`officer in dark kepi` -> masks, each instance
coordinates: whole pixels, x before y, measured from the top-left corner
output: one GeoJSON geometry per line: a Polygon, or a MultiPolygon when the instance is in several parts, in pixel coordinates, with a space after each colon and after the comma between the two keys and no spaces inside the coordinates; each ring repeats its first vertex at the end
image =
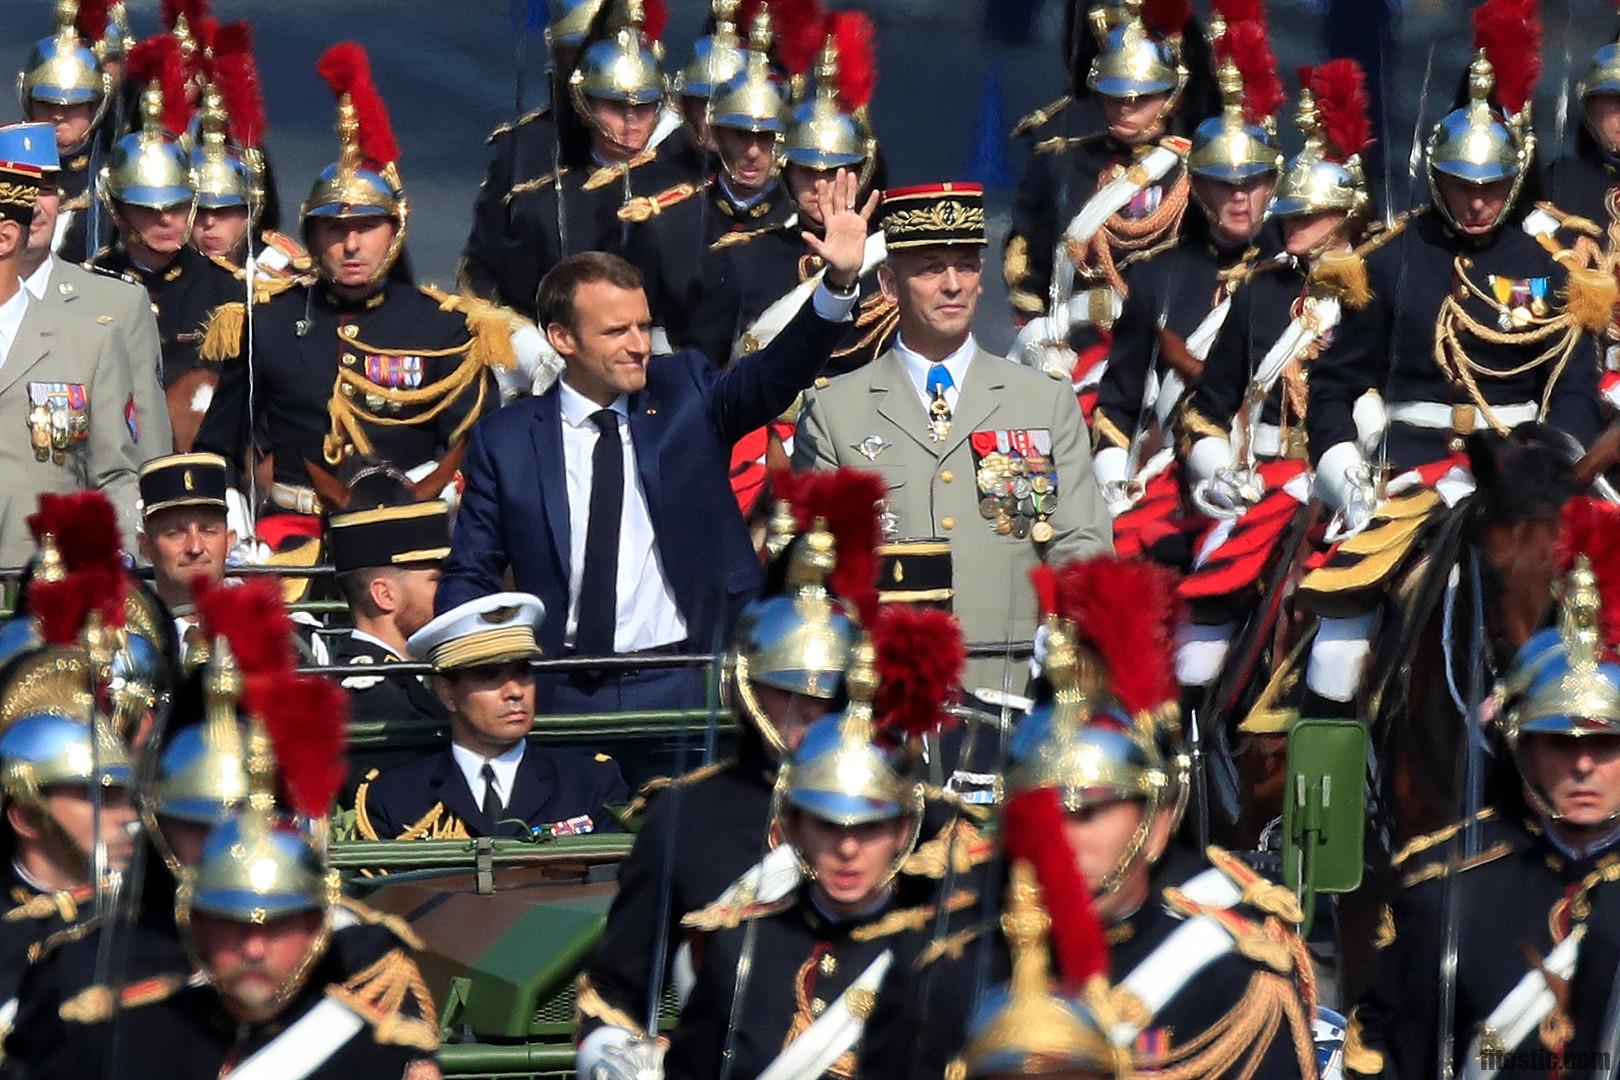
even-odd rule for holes
{"type": "Polygon", "coordinates": [[[224,580],[229,556],[238,539],[229,522],[227,498],[231,480],[228,461],[216,454],[195,453],[167,455],[143,465],[139,477],[142,523],[138,541],[141,558],[153,568],[153,588],[167,607],[192,609],[189,614],[175,616],[175,629],[184,656],[195,642],[200,619],[194,609],[194,588],[201,581],[215,586],[224,580]]]}
{"type": "Polygon", "coordinates": [[[497,593],[460,604],[433,619],[408,640],[408,650],[434,666],[434,690],[450,714],[451,745],[440,751],[368,776],[356,791],[357,832],[364,839],[430,839],[512,835],[576,834],[615,829],[614,820],[605,805],[624,801],[629,794],[617,765],[608,757],[527,745],[535,717],[535,674],[529,662],[542,656],[534,634],[545,608],[537,598],[524,593],[497,593]]]}
{"type": "MultiPolygon", "coordinates": [[[[441,499],[389,505],[349,505],[344,512],[332,514],[327,522],[327,546],[340,590],[349,605],[354,627],[333,652],[333,662],[363,669],[412,659],[407,641],[431,620],[441,561],[450,551],[450,529],[447,505],[441,499]]],[[[437,697],[416,676],[394,677],[368,673],[348,676],[341,683],[350,694],[351,714],[361,720],[422,720],[448,723],[449,715],[437,697]]]]}

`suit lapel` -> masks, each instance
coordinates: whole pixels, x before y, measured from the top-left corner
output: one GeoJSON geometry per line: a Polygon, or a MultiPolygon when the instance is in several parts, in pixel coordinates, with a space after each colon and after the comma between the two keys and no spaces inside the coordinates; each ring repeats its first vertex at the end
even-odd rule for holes
{"type": "Polygon", "coordinates": [[[892,350],[876,362],[871,381],[871,391],[874,395],[876,412],[934,457],[941,456],[942,443],[935,442],[929,436],[928,418],[917,395],[898,353],[892,350]]]}
{"type": "Polygon", "coordinates": [[[950,434],[940,443],[935,444],[941,457],[951,453],[976,430],[982,429],[998,407],[1000,396],[1005,387],[1005,377],[1000,365],[1008,363],[985,354],[981,351],[976,352],[968,367],[952,419],[950,434]]]}
{"type": "Polygon", "coordinates": [[[0,394],[4,393],[49,353],[55,336],[53,331],[43,323],[46,317],[45,304],[30,297],[15,340],[4,363],[0,368],[0,394]]]}
{"type": "Polygon", "coordinates": [[[570,560],[570,542],[566,476],[559,391],[554,387],[539,398],[531,432],[538,464],[541,501],[558,566],[566,581],[570,560]]]}
{"type": "Polygon", "coordinates": [[[551,823],[539,820],[546,804],[556,788],[556,777],[551,761],[532,744],[527,746],[516,771],[512,792],[507,804],[506,817],[519,818],[531,826],[551,823]]]}
{"type": "Polygon", "coordinates": [[[634,448],[638,474],[643,488],[651,521],[657,521],[660,490],[660,475],[659,462],[663,421],[659,413],[658,402],[650,390],[644,390],[629,397],[628,406],[631,441],[634,448]]]}
{"type": "Polygon", "coordinates": [[[436,789],[435,798],[442,803],[446,810],[468,824],[468,832],[486,836],[492,835],[493,823],[485,821],[480,802],[474,796],[462,771],[456,762],[452,750],[446,749],[441,755],[439,774],[432,783],[436,789]]]}
{"type": "Polygon", "coordinates": [[[61,303],[72,303],[80,298],[79,290],[71,283],[63,281],[63,268],[65,264],[58,258],[53,258],[52,271],[47,283],[47,296],[54,294],[59,297],[61,303]]]}

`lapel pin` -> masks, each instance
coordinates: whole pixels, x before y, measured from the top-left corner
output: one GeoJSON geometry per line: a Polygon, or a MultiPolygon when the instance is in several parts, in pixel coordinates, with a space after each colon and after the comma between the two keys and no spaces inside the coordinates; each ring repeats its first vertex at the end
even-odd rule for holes
{"type": "Polygon", "coordinates": [[[878,434],[870,434],[857,444],[852,444],[852,448],[870,461],[875,462],[881,453],[888,449],[892,444],[884,440],[878,434]]]}

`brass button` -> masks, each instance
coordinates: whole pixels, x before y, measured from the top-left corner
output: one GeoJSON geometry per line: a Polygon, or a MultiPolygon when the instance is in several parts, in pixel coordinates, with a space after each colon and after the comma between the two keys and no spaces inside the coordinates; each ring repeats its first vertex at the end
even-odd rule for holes
{"type": "Polygon", "coordinates": [[[342,356],[342,363],[346,366],[353,367],[358,364],[358,355],[346,351],[342,356]]]}
{"type": "Polygon", "coordinates": [[[812,999],[810,1003],[810,1010],[813,1016],[820,1017],[825,1011],[827,1007],[827,1002],[818,997],[812,999]]]}
{"type": "Polygon", "coordinates": [[[1474,264],[1472,259],[1468,257],[1462,257],[1460,260],[1460,264],[1463,269],[1471,269],[1474,264]]]}
{"type": "Polygon", "coordinates": [[[347,397],[353,397],[355,393],[355,389],[351,384],[345,383],[341,387],[341,392],[347,397]]]}
{"type": "Polygon", "coordinates": [[[819,969],[822,974],[827,975],[832,975],[836,973],[838,966],[836,957],[829,953],[824,955],[820,958],[819,965],[819,969]]]}
{"type": "Polygon", "coordinates": [[[942,528],[948,531],[954,529],[955,523],[954,517],[946,517],[942,518],[940,523],[942,528]]]}
{"type": "Polygon", "coordinates": [[[954,472],[948,469],[940,471],[940,480],[944,483],[950,484],[954,479],[954,472]]]}
{"type": "Polygon", "coordinates": [[[359,332],[359,327],[355,324],[350,323],[341,327],[340,331],[341,335],[348,339],[352,339],[356,338],[359,332]]]}

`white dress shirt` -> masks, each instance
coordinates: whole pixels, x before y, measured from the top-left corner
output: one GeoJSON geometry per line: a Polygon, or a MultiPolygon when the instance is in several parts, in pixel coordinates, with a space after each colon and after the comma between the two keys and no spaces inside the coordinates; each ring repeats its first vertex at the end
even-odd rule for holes
{"type": "Polygon", "coordinates": [[[34,273],[23,279],[23,285],[34,298],[43,301],[45,296],[50,277],[54,267],[54,255],[48,254],[34,273]]]}
{"type": "MultiPolygon", "coordinates": [[[[945,391],[946,402],[952,411],[956,409],[967,370],[977,348],[975,338],[970,334],[961,346],[941,361],[951,376],[952,384],[945,391]]],[[[901,360],[926,412],[933,398],[927,388],[928,373],[935,363],[908,348],[901,337],[897,336],[893,347],[901,360]]]]}
{"type": "Polygon", "coordinates": [[[453,758],[460,769],[477,805],[483,806],[485,787],[482,771],[485,763],[493,768],[495,793],[503,809],[508,805],[514,790],[516,771],[525,751],[525,741],[519,740],[512,748],[493,758],[487,758],[481,754],[455,743],[451,746],[453,758]]]}
{"type": "MultiPolygon", "coordinates": [[[[623,456],[624,496],[621,514],[616,589],[615,652],[633,652],[684,641],[688,631],[661,563],[646,497],[637,468],[636,453],[631,437],[627,396],[622,395],[609,406],[619,415],[619,434],[623,456]]],[[[578,625],[580,592],[588,534],[594,451],[600,431],[589,417],[602,408],[570,386],[565,378],[558,380],[569,520],[569,598],[564,640],[572,645],[578,625]]]]}
{"type": "Polygon", "coordinates": [[[25,288],[19,287],[11,298],[0,305],[0,365],[4,364],[18,335],[30,298],[25,288]]]}
{"type": "Polygon", "coordinates": [[[352,628],[349,634],[353,639],[369,643],[384,650],[396,659],[405,660],[405,656],[395,647],[364,631],[352,628]]]}

